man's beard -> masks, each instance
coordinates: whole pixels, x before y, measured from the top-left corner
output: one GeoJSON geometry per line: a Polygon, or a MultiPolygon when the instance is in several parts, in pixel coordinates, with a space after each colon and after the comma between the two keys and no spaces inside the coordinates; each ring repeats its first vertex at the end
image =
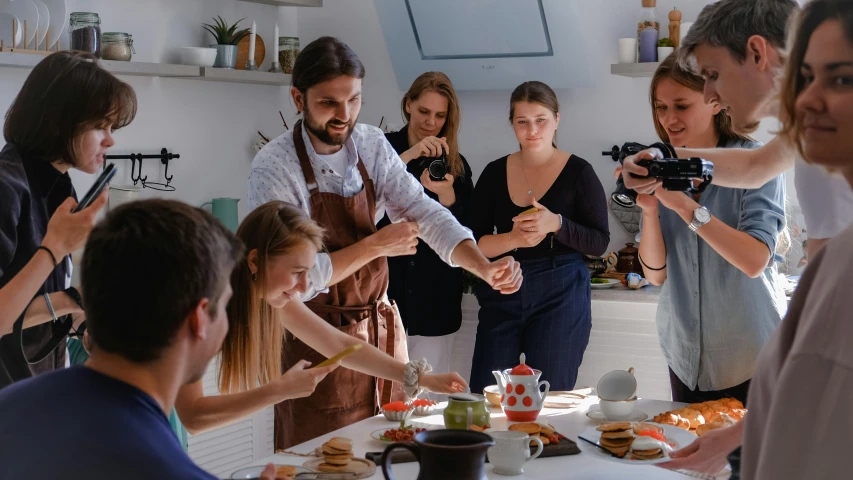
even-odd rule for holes
{"type": "Polygon", "coordinates": [[[340,146],[345,144],[352,134],[354,127],[357,122],[357,118],[349,124],[345,133],[341,134],[332,134],[328,129],[331,125],[340,126],[343,124],[335,120],[331,120],[324,125],[320,125],[314,122],[306,104],[304,114],[304,123],[307,130],[322,142],[331,146],[340,146]]]}

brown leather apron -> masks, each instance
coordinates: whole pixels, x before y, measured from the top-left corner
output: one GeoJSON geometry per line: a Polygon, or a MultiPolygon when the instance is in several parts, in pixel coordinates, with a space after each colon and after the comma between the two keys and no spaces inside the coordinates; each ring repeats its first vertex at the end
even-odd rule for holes
{"type": "MultiPolygon", "coordinates": [[[[375,378],[340,366],[322,381],[310,397],[282,402],[275,406],[275,439],[276,449],[288,448],[377,414],[379,406],[390,401],[405,398],[399,383],[375,378]]],[[[305,303],[311,310],[334,327],[347,334],[374,345],[400,361],[408,362],[405,332],[396,305],[389,303],[385,297],[389,277],[386,257],[381,257],[370,262],[349,277],[330,287],[328,293],[322,294],[305,303]]],[[[351,198],[319,190],[302,135],[302,126],[300,120],[294,127],[294,144],[310,193],[311,218],[325,229],[324,243],[330,253],[351,245],[376,232],[375,215],[375,188],[359,155],[358,168],[364,184],[363,190],[351,198]]],[[[303,358],[316,365],[326,358],[288,333],[283,346],[282,365],[284,372],[303,358]]]]}

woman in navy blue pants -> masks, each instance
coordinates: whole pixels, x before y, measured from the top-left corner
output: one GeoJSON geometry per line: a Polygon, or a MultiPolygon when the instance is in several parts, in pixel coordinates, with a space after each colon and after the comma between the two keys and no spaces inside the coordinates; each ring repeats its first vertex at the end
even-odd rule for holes
{"type": "Polygon", "coordinates": [[[591,326],[590,279],[582,254],[601,255],[610,243],[605,193],[591,165],[584,160],[556,147],[555,136],[559,122],[559,104],[553,91],[542,82],[527,82],[516,88],[511,97],[510,118],[521,150],[491,162],[482,173],[475,188],[470,209],[470,224],[480,247],[487,257],[496,258],[511,255],[520,261],[524,277],[521,289],[513,295],[503,295],[479,287],[476,292],[481,307],[470,384],[473,392],[496,382],[491,371],[510,368],[518,364],[520,353],[525,353],[528,365],[543,372],[542,379],[549,381],[552,390],[568,390],[573,388],[588,340],[591,326]]]}

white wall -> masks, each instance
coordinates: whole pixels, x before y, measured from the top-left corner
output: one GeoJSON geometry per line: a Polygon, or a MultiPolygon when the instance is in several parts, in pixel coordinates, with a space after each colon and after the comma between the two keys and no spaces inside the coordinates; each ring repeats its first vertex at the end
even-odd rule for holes
{"type": "MultiPolygon", "coordinates": [[[[287,99],[287,89],[273,86],[204,82],[195,80],[139,77],[121,77],[135,88],[139,104],[138,115],[133,123],[116,134],[116,145],[110,153],[158,153],[163,146],[182,156],[169,164],[169,172],[178,191],[169,194],[146,189],[143,196],[162,196],[199,204],[214,197],[240,198],[241,218],[246,212],[246,180],[253,153],[250,146],[258,137],[256,130],[275,136],[284,131],[277,111],[281,109],[290,124],[296,113],[287,99]]],[[[201,27],[201,23],[210,23],[217,14],[232,22],[247,17],[240,25],[250,27],[252,19],[257,21],[259,35],[263,37],[268,49],[263,68],[267,69],[273,54],[273,27],[278,21],[281,36],[296,35],[296,10],[230,0],[68,0],[68,11],[86,11],[100,13],[103,31],[121,31],[133,34],[136,53],[134,61],[169,62],[174,46],[207,46],[213,39],[201,27]]],[[[29,71],[0,68],[0,111],[6,111],[28,75],[29,71]]],[[[162,181],[163,168],[156,159],[144,163],[144,173],[150,181],[162,181]]],[[[72,177],[80,197],[88,189],[94,177],[72,171],[72,177]]],[[[130,183],[130,161],[118,160],[119,173],[113,183],[130,183]]]]}
{"type": "MultiPolygon", "coordinates": [[[[647,97],[651,79],[618,77],[610,74],[610,65],[617,62],[617,38],[636,35],[636,23],[641,11],[641,2],[637,0],[603,0],[593,1],[559,0],[577,2],[581,20],[567,28],[580,28],[589,53],[586,66],[592,73],[594,88],[557,91],[561,106],[561,120],[558,138],[561,147],[589,161],[594,167],[608,193],[616,187],[611,175],[616,164],[610,158],[601,156],[601,152],[626,141],[657,142],[647,97]]],[[[325,34],[339,37],[356,51],[367,68],[364,90],[365,104],[360,118],[361,122],[376,124],[382,116],[394,127],[405,125],[398,105],[403,94],[396,82],[391,62],[378,20],[373,1],[325,0],[323,9],[302,9],[299,13],[299,31],[303,45],[325,34]]],[[[507,119],[510,91],[459,92],[462,113],[460,150],[470,162],[476,178],[489,162],[516,150],[517,143],[507,119]]],[[[706,0],[682,0],[677,2],[659,0],[657,11],[663,29],[667,29],[669,12],[675,4],[683,13],[683,22],[694,21],[702,7],[711,2],[706,0]]],[[[609,250],[616,251],[632,240],[611,216],[611,241],[609,250]]],[[[757,135],[762,141],[770,138],[765,125],[757,135]]],[[[793,197],[793,182],[790,182],[789,195],[793,197]]],[[[530,79],[536,79],[535,72],[531,72],[530,79]]]]}

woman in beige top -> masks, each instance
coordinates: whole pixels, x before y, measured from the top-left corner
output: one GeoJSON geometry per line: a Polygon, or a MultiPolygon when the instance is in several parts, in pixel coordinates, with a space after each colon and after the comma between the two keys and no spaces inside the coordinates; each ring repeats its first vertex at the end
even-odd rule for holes
{"type": "MultiPolygon", "coordinates": [[[[774,336],[762,351],[749,393],[750,407],[746,419],[735,426],[710,432],[680,452],[675,452],[667,468],[685,468],[713,473],[724,467],[727,454],[742,444],[742,462],[733,464],[733,471],[744,479],[757,480],[850,478],[849,451],[853,438],[853,351],[849,344],[853,333],[853,298],[849,290],[853,253],[853,227],[832,240],[810,263],[800,282],[785,318],[774,336]]],[[[783,130],[808,161],[843,176],[853,189],[853,3],[848,0],[814,0],[805,7],[798,18],[780,94],[783,130]]]]}

